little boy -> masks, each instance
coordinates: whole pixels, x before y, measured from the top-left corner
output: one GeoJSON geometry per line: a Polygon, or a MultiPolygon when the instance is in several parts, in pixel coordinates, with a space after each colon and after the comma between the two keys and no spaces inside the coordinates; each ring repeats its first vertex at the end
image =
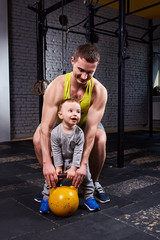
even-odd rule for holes
{"type": "MultiPolygon", "coordinates": [[[[67,99],[63,100],[59,106],[58,115],[59,118],[62,122],[56,127],[52,130],[51,135],[51,148],[53,155],[54,167],[55,165],[57,175],[58,175],[64,172],[67,174],[67,179],[72,180],[75,175],[77,168],[79,168],[83,151],[84,139],[84,134],[82,129],[77,125],[81,118],[81,108],[79,103],[74,99],[67,99]]],[[[87,173],[85,178],[83,182],[80,187],[82,191],[85,200],[84,205],[91,211],[96,211],[101,210],[95,199],[93,195],[94,193],[94,186],[88,166],[87,167],[87,173]]],[[[44,197],[41,203],[40,213],[49,212],[48,200],[49,194],[49,188],[46,182],[45,184],[43,192],[44,197]]]]}

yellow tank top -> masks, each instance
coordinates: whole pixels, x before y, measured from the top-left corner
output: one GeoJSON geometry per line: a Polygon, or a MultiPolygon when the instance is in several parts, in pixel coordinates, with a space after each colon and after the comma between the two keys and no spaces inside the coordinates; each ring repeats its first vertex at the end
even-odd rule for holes
{"type": "MultiPolygon", "coordinates": [[[[90,105],[92,93],[93,85],[93,76],[88,82],[86,89],[86,90],[83,97],[80,101],[81,111],[81,119],[78,125],[81,126],[86,122],[87,115],[90,105]]],[[[70,89],[71,77],[72,71],[71,73],[67,73],[65,77],[65,81],[64,90],[63,98],[64,100],[68,98],[70,98],[70,89]]]]}

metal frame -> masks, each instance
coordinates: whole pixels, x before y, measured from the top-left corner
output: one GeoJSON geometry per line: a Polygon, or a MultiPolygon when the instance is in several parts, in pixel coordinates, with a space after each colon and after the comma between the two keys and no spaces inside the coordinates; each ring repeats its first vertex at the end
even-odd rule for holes
{"type": "Polygon", "coordinates": [[[117,166],[119,167],[123,167],[124,165],[124,121],[125,101],[125,69],[126,49],[126,33],[125,14],[125,0],[119,0],[119,45],[118,64],[118,143],[117,162],[117,166]]]}
{"type": "MultiPolygon", "coordinates": [[[[36,25],[37,33],[37,79],[40,80],[44,79],[44,60],[45,52],[44,54],[45,49],[44,44],[45,46],[45,35],[47,30],[45,25],[45,21],[47,14],[49,14],[54,11],[62,7],[62,2],[59,2],[52,6],[46,9],[44,9],[44,0],[37,0],[37,1],[29,5],[28,4],[28,8],[36,13],[37,19],[37,27],[36,25]]],[[[39,98],[39,122],[41,122],[42,109],[43,103],[43,95],[40,95],[39,98]]],[[[63,0],[63,5],[65,5],[75,0],[63,0]]]]}
{"type": "MultiPolygon", "coordinates": [[[[87,10],[86,29],[86,34],[74,31],[69,31],[76,34],[81,34],[86,35],[86,41],[93,43],[94,32],[119,38],[119,43],[118,66],[118,136],[117,167],[124,167],[124,118],[125,96],[125,91],[124,93],[125,85],[125,61],[127,57],[126,50],[126,25],[132,27],[144,29],[147,32],[140,38],[132,36],[127,36],[129,40],[136,41],[149,44],[150,48],[150,63],[149,86],[149,128],[150,136],[152,136],[153,129],[152,118],[152,85],[153,81],[152,76],[152,70],[153,48],[153,32],[160,24],[155,26],[152,25],[151,19],[149,28],[144,28],[126,23],[126,17],[133,14],[147,9],[156,6],[160,4],[160,2],[155,3],[135,11],[130,12],[130,0],[127,0],[127,12],[126,14],[125,0],[119,0],[115,0],[103,5],[96,8],[93,7],[93,1],[87,0],[89,1],[85,1],[87,10]],[[119,16],[111,19],[102,17],[96,14],[101,7],[107,6],[118,1],[119,1],[119,16]],[[96,27],[106,23],[108,23],[112,21],[119,23],[118,30],[118,34],[115,32],[103,30],[96,27]],[[94,17],[98,17],[106,20],[98,24],[94,24],[94,17]],[[149,33],[149,41],[145,41],[144,38],[149,33]]],[[[37,32],[37,79],[43,79],[43,62],[44,48],[43,44],[44,38],[44,33],[46,29],[53,29],[63,31],[67,31],[62,29],[56,28],[49,26],[45,26],[44,22],[47,15],[61,7],[65,5],[74,1],[75,0],[63,0],[52,6],[47,9],[44,9],[44,0],[37,0],[37,2],[29,5],[28,8],[34,11],[38,15],[37,32]],[[34,7],[36,4],[36,8],[34,7]]],[[[41,113],[43,101],[43,95],[40,98],[40,121],[41,119],[41,113]]],[[[74,25],[75,26],[85,21],[84,20],[79,23],[74,25]]],[[[99,1],[97,0],[96,5],[99,1]]]]}
{"type": "MultiPolygon", "coordinates": [[[[92,27],[92,36],[94,32],[108,35],[117,37],[117,33],[115,32],[100,29],[96,28],[96,27],[109,22],[113,21],[119,23],[118,33],[119,43],[118,66],[118,138],[117,161],[117,167],[124,167],[124,122],[125,100],[125,59],[129,57],[127,57],[126,49],[126,25],[129,25],[133,27],[139,27],[131,24],[126,24],[126,16],[142,11],[160,4],[160,2],[156,3],[134,11],[130,12],[130,2],[131,1],[127,0],[127,14],[125,7],[125,0],[119,0],[119,16],[111,19],[106,18],[106,20],[93,26],[92,27]]],[[[140,42],[149,44],[150,48],[150,64],[149,85],[149,128],[150,136],[152,136],[153,130],[153,113],[152,107],[153,103],[152,90],[153,81],[152,76],[153,46],[153,31],[160,25],[152,26],[152,22],[150,19],[149,23],[150,23],[149,29],[143,28],[147,32],[140,38],[135,37],[131,36],[127,36],[129,40],[139,41],[140,42]],[[144,38],[148,33],[149,37],[149,41],[145,41],[144,38]]],[[[95,14],[101,7],[106,6],[115,2],[118,2],[116,0],[94,9],[95,14]]],[[[102,16],[94,15],[97,17],[101,17],[102,16]]]]}
{"type": "Polygon", "coordinates": [[[92,4],[91,3],[87,3],[86,5],[87,11],[87,15],[86,30],[86,41],[89,42],[93,43],[94,41],[93,42],[94,32],[94,8],[92,4]]]}
{"type": "MultiPolygon", "coordinates": [[[[44,66],[43,68],[44,61],[43,63],[44,57],[44,49],[43,45],[44,37],[44,28],[43,30],[45,15],[44,17],[43,11],[44,7],[44,3],[43,0],[41,1],[39,1],[36,7],[37,15],[37,49],[37,79],[40,80],[44,79],[44,66]]],[[[41,122],[42,107],[43,103],[43,95],[40,95],[39,98],[39,122],[41,122]]]]}

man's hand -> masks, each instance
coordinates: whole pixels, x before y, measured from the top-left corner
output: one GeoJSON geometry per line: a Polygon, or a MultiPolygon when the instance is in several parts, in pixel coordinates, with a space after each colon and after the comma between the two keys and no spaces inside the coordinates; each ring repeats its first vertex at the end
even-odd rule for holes
{"type": "Polygon", "coordinates": [[[43,173],[48,185],[49,185],[49,188],[53,187],[55,188],[58,181],[57,173],[56,172],[54,167],[52,163],[48,163],[46,164],[47,163],[43,164],[43,173]]]}
{"type": "Polygon", "coordinates": [[[86,165],[81,165],[79,169],[77,169],[75,176],[73,180],[72,185],[76,187],[76,188],[80,186],[84,179],[86,175],[86,165]]]}

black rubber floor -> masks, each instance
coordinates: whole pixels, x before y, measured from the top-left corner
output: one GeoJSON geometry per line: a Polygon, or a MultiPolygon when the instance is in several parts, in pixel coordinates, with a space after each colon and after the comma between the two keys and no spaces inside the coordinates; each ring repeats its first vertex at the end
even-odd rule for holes
{"type": "Polygon", "coordinates": [[[100,181],[110,196],[111,201],[106,204],[100,204],[101,211],[94,213],[90,213],[83,205],[83,199],[80,193],[80,204],[78,209],[75,214],[67,218],[56,217],[52,213],[45,215],[40,215],[39,210],[40,204],[33,200],[36,195],[41,191],[43,184],[43,178],[42,171],[37,162],[34,153],[32,142],[31,140],[0,143],[0,204],[1,208],[0,215],[0,240],[15,239],[42,240],[68,240],[72,239],[77,240],[137,240],[153,240],[160,239],[160,132],[154,132],[152,139],[147,131],[125,132],[125,163],[123,168],[117,168],[117,134],[108,134],[107,154],[107,158],[101,174],[100,181]]]}

